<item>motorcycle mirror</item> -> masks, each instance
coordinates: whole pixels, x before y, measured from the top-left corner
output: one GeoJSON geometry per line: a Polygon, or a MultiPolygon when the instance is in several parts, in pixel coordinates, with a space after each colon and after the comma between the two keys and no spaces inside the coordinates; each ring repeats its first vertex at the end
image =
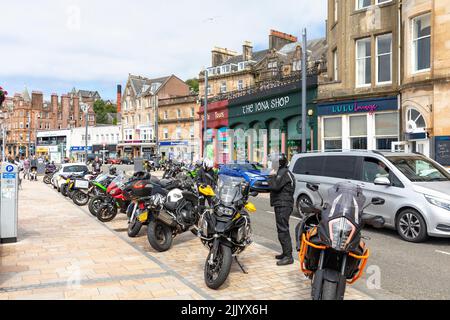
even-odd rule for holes
{"type": "Polygon", "coordinates": [[[371,202],[372,205],[377,205],[375,206],[383,205],[385,204],[385,200],[381,198],[373,198],[371,202]]]}
{"type": "Polygon", "coordinates": [[[319,186],[317,184],[307,183],[307,188],[312,191],[315,192],[317,192],[319,190],[319,186]]]}

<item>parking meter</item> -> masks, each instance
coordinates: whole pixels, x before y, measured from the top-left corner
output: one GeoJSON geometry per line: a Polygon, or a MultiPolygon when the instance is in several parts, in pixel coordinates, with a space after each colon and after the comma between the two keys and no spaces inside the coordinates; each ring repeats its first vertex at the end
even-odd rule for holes
{"type": "Polygon", "coordinates": [[[12,243],[17,242],[18,216],[18,188],[19,174],[18,167],[15,165],[7,163],[3,163],[1,168],[0,199],[0,243],[12,243]]]}

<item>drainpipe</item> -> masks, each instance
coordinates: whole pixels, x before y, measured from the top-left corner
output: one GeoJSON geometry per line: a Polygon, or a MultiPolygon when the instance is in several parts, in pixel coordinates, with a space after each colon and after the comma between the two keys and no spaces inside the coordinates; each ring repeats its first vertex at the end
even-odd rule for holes
{"type": "Polygon", "coordinates": [[[398,95],[399,117],[399,141],[403,140],[402,130],[404,119],[403,115],[402,98],[401,88],[402,84],[402,79],[401,68],[403,59],[402,50],[402,43],[403,39],[402,32],[402,10],[403,0],[399,0],[398,7],[398,36],[397,34],[398,40],[398,57],[397,61],[398,77],[398,87],[399,91],[398,95]]]}

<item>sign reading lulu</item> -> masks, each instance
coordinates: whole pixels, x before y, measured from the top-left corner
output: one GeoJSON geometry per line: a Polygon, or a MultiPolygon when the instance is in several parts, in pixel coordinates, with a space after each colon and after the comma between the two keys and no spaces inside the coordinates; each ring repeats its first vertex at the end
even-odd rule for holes
{"type": "Polygon", "coordinates": [[[394,110],[398,110],[398,102],[397,97],[390,97],[381,99],[365,100],[345,101],[336,103],[324,104],[319,104],[317,110],[318,108],[318,116],[335,115],[357,113],[364,113],[373,114],[377,112],[394,110]]]}

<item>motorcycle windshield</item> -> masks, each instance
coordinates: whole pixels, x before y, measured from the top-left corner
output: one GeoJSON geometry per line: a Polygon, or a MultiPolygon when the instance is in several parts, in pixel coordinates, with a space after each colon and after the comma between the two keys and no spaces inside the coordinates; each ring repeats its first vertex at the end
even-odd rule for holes
{"type": "Polygon", "coordinates": [[[111,184],[115,184],[118,188],[121,188],[128,180],[128,178],[123,174],[121,174],[115,178],[111,183],[111,184]]]}
{"type": "Polygon", "coordinates": [[[362,212],[366,199],[362,192],[361,188],[351,183],[339,183],[329,189],[328,196],[329,204],[323,215],[323,220],[326,222],[340,218],[345,218],[352,222],[357,228],[361,223],[361,218],[362,212]]]}
{"type": "Polygon", "coordinates": [[[220,175],[218,181],[216,196],[224,205],[231,205],[235,202],[243,198],[242,191],[242,186],[245,181],[243,178],[234,177],[230,176],[220,175]]]}
{"type": "Polygon", "coordinates": [[[94,180],[98,183],[103,185],[106,180],[108,179],[108,175],[106,174],[101,174],[94,180]]]}

